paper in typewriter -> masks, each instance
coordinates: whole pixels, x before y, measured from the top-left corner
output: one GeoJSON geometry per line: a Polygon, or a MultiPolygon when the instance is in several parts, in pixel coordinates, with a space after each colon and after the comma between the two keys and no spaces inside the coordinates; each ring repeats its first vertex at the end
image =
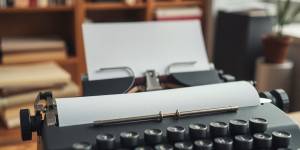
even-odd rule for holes
{"type": "Polygon", "coordinates": [[[172,72],[182,72],[206,70],[210,69],[209,62],[207,56],[201,29],[201,25],[199,21],[170,21],[166,22],[145,22],[123,23],[88,23],[83,25],[83,33],[88,74],[89,81],[96,80],[117,78],[129,76],[126,72],[119,70],[106,71],[100,73],[96,71],[100,68],[128,67],[132,69],[136,77],[144,76],[144,73],[148,70],[155,70],[160,75],[165,75],[167,67],[171,64],[181,62],[187,62],[196,61],[196,64],[173,67],[172,72]]]}
{"type": "Polygon", "coordinates": [[[213,108],[229,106],[238,106],[240,107],[255,106],[259,104],[259,97],[255,88],[247,82],[241,81],[237,82],[224,83],[209,85],[176,89],[148,92],[125,94],[86,97],[66,98],[57,99],[59,126],[67,126],[91,123],[97,120],[105,120],[129,117],[138,116],[157,114],[161,111],[164,113],[176,112],[176,110],[183,111],[196,110],[208,108],[213,108]]]}

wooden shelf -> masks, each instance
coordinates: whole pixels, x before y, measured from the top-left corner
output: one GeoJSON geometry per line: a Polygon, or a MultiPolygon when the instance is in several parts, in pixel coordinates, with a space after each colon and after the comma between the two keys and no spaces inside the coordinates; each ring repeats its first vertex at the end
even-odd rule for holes
{"type": "Polygon", "coordinates": [[[191,1],[188,0],[184,1],[158,1],[154,3],[155,7],[175,7],[190,6],[195,6],[199,5],[198,6],[202,5],[202,1],[191,1]]]}
{"type": "Polygon", "coordinates": [[[132,6],[125,3],[119,2],[88,2],[85,4],[86,10],[90,11],[91,10],[118,10],[135,9],[142,9],[146,8],[146,4],[145,3],[141,3],[133,5],[132,6]]]}
{"type": "Polygon", "coordinates": [[[52,12],[70,12],[72,11],[74,7],[72,6],[54,6],[52,7],[35,7],[21,8],[17,8],[13,7],[9,8],[0,8],[0,14],[3,13],[35,13],[52,12]]]}

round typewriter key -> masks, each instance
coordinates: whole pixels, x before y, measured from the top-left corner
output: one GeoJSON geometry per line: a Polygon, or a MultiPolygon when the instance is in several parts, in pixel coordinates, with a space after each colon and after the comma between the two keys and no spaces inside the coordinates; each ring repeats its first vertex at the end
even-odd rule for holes
{"type": "Polygon", "coordinates": [[[189,133],[191,138],[195,140],[198,139],[203,139],[207,137],[207,133],[208,129],[207,125],[203,124],[190,124],[189,127],[189,133]]]}
{"type": "Polygon", "coordinates": [[[185,128],[180,126],[170,126],[172,127],[168,127],[167,130],[167,137],[170,143],[171,142],[179,142],[184,140],[185,130],[185,128]]]}
{"type": "Polygon", "coordinates": [[[215,138],[216,137],[223,137],[228,135],[228,124],[224,122],[211,122],[210,125],[210,131],[211,137],[215,138]]]}
{"type": "Polygon", "coordinates": [[[139,138],[139,134],[136,132],[121,132],[120,135],[120,141],[122,146],[125,147],[130,148],[134,147],[138,145],[139,138]]]}
{"type": "Polygon", "coordinates": [[[77,142],[79,143],[75,143],[72,145],[72,149],[75,150],[92,150],[92,144],[91,144],[88,142],[77,142]]]}
{"type": "Polygon", "coordinates": [[[232,150],[233,148],[233,140],[231,138],[225,137],[219,137],[214,139],[214,144],[215,150],[232,150]]]}
{"type": "Polygon", "coordinates": [[[133,150],[154,150],[150,147],[146,146],[140,146],[142,147],[137,147],[133,150]]]}
{"type": "Polygon", "coordinates": [[[264,133],[257,133],[253,135],[254,142],[253,147],[254,145],[254,149],[260,149],[267,150],[271,148],[272,144],[272,136],[268,134],[264,133]]]}
{"type": "Polygon", "coordinates": [[[213,149],[213,145],[212,141],[205,139],[201,140],[198,140],[194,141],[194,149],[197,150],[212,150],[213,149]]]}
{"type": "Polygon", "coordinates": [[[283,131],[276,131],[272,132],[272,140],[273,144],[272,144],[274,148],[287,148],[289,146],[290,140],[292,136],[291,134],[283,131]]]}
{"type": "Polygon", "coordinates": [[[268,123],[266,119],[260,118],[253,118],[249,120],[249,125],[250,131],[252,134],[257,133],[264,133],[267,129],[268,123]]]}
{"type": "Polygon", "coordinates": [[[234,137],[234,148],[237,150],[252,150],[253,146],[253,138],[251,136],[247,135],[238,135],[234,137]]]}
{"type": "Polygon", "coordinates": [[[156,150],[173,150],[174,149],[172,145],[166,144],[161,144],[157,145],[153,148],[156,150]]]}
{"type": "Polygon", "coordinates": [[[151,145],[153,145],[161,143],[162,141],[163,132],[159,129],[146,129],[144,132],[144,137],[146,144],[151,145]]]}
{"type": "Polygon", "coordinates": [[[105,149],[107,150],[114,149],[114,147],[115,137],[111,134],[98,134],[96,137],[96,148],[100,150],[105,149]]]}
{"type": "Polygon", "coordinates": [[[175,150],[193,150],[193,144],[188,142],[178,142],[174,144],[174,146],[175,150]]]}
{"type": "Polygon", "coordinates": [[[244,120],[230,120],[229,123],[229,129],[232,136],[238,135],[242,135],[247,134],[248,130],[248,122],[244,120]]]}

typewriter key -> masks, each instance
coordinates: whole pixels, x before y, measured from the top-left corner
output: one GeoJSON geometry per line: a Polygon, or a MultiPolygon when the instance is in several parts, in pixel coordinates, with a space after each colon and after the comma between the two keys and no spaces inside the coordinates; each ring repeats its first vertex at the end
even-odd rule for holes
{"type": "Polygon", "coordinates": [[[111,134],[100,134],[96,136],[96,148],[99,150],[105,149],[106,150],[114,149],[115,139],[115,137],[111,134]]]}
{"type": "Polygon", "coordinates": [[[125,147],[130,148],[134,147],[138,145],[139,138],[139,134],[136,132],[121,132],[120,135],[120,141],[122,146],[125,147]]]}
{"type": "Polygon", "coordinates": [[[174,146],[175,150],[193,150],[193,144],[188,142],[178,142],[174,144],[174,146]]]}
{"type": "Polygon", "coordinates": [[[238,135],[242,135],[247,134],[248,130],[248,122],[244,120],[230,120],[229,125],[229,129],[232,136],[238,135]]]}
{"type": "Polygon", "coordinates": [[[219,137],[214,139],[214,144],[215,150],[232,150],[233,148],[233,140],[231,138],[225,137],[219,137]]]}
{"type": "Polygon", "coordinates": [[[259,150],[261,149],[265,150],[269,150],[271,148],[272,144],[272,136],[268,134],[264,133],[257,133],[253,135],[254,143],[254,148],[259,150]]]}
{"type": "Polygon", "coordinates": [[[77,142],[79,143],[75,143],[72,145],[72,149],[75,150],[92,150],[92,144],[91,144],[88,142],[77,142]]]}
{"type": "Polygon", "coordinates": [[[150,147],[146,146],[140,146],[142,147],[137,147],[133,150],[154,150],[150,147]]]}
{"type": "Polygon", "coordinates": [[[144,132],[144,137],[146,144],[151,145],[153,145],[161,143],[162,141],[163,132],[159,129],[146,129],[144,132]]]}
{"type": "Polygon", "coordinates": [[[247,135],[238,135],[234,137],[234,148],[237,150],[252,150],[253,146],[253,138],[251,136],[247,135]]]}
{"type": "Polygon", "coordinates": [[[252,134],[257,133],[264,133],[267,129],[268,123],[266,119],[260,118],[253,118],[249,120],[249,125],[250,131],[252,134]]]}
{"type": "Polygon", "coordinates": [[[207,125],[203,124],[190,124],[189,127],[189,133],[191,138],[195,140],[198,139],[203,139],[207,137],[207,133],[208,129],[207,125]]]}
{"type": "Polygon", "coordinates": [[[205,140],[196,140],[194,143],[194,149],[197,150],[212,150],[213,149],[213,145],[212,141],[204,139],[205,140]]]}
{"type": "Polygon", "coordinates": [[[161,144],[157,145],[153,148],[156,150],[173,150],[174,149],[172,145],[166,144],[161,144]]]}
{"type": "Polygon", "coordinates": [[[210,131],[211,137],[215,138],[216,137],[223,137],[228,135],[228,124],[224,122],[211,122],[210,125],[210,131]]]}
{"type": "Polygon", "coordinates": [[[168,127],[167,130],[167,138],[169,141],[170,142],[179,142],[184,140],[185,128],[180,126],[170,126],[172,127],[168,127]]]}
{"type": "Polygon", "coordinates": [[[272,142],[273,142],[272,146],[275,148],[287,148],[289,146],[290,140],[292,136],[291,134],[283,131],[276,131],[272,132],[272,142]]]}

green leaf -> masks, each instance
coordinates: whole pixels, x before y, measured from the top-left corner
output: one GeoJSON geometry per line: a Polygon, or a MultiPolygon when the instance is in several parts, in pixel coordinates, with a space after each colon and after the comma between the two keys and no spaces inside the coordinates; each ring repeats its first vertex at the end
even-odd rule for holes
{"type": "Polygon", "coordinates": [[[289,22],[291,22],[295,21],[296,17],[299,15],[300,11],[300,5],[297,5],[299,6],[295,9],[294,10],[291,15],[289,22]]]}
{"type": "Polygon", "coordinates": [[[290,9],[291,0],[286,0],[285,4],[284,5],[282,12],[281,10],[280,19],[280,24],[282,25],[286,24],[286,20],[287,22],[286,18],[288,13],[289,7],[290,9]]]}

